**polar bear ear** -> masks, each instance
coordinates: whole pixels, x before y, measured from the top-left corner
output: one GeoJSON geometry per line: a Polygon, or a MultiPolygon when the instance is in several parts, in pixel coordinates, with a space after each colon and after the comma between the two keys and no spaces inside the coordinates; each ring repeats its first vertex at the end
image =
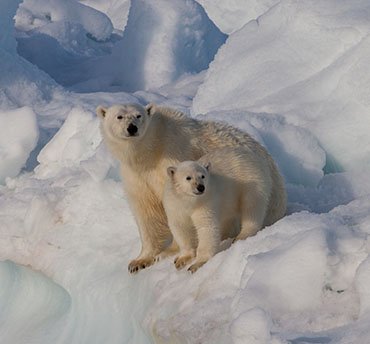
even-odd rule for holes
{"type": "Polygon", "coordinates": [[[104,119],[106,114],[107,110],[106,108],[100,105],[99,105],[96,110],[96,112],[97,116],[101,118],[102,119],[104,119]]]}
{"type": "Polygon", "coordinates": [[[171,166],[167,168],[167,172],[168,176],[172,178],[174,175],[177,169],[176,167],[172,166],[171,166]]]}
{"type": "Polygon", "coordinates": [[[145,110],[146,108],[147,113],[149,116],[153,115],[156,111],[156,104],[152,103],[151,103],[147,105],[146,104],[145,110]]]}
{"type": "Polygon", "coordinates": [[[207,162],[204,166],[204,168],[208,171],[209,171],[211,166],[211,162],[207,162]]]}

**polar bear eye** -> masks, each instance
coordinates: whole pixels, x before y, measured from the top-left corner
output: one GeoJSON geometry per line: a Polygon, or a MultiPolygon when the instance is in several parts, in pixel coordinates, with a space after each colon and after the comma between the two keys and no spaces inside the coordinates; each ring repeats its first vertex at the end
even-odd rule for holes
{"type": "Polygon", "coordinates": [[[190,181],[192,179],[189,175],[187,178],[186,176],[186,180],[190,181]]]}
{"type": "Polygon", "coordinates": [[[123,116],[121,115],[120,115],[116,117],[118,118],[117,119],[121,120],[122,118],[123,120],[123,116]]]}
{"type": "Polygon", "coordinates": [[[141,115],[137,115],[136,118],[138,119],[142,117],[141,115]]]}
{"type": "Polygon", "coordinates": [[[203,179],[206,177],[203,175],[200,177],[203,179]]]}

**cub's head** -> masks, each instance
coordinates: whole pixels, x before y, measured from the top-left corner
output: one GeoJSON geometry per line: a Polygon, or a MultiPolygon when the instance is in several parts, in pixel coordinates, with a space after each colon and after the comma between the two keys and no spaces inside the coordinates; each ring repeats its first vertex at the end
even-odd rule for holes
{"type": "Polygon", "coordinates": [[[151,104],[147,105],[145,108],[137,104],[126,104],[122,105],[114,105],[108,108],[101,106],[97,106],[96,112],[101,121],[101,126],[103,131],[110,139],[117,140],[127,140],[140,138],[144,136],[148,127],[151,118],[155,111],[155,105],[151,104]]]}
{"type": "Polygon", "coordinates": [[[203,195],[206,191],[208,187],[209,175],[209,171],[210,163],[207,163],[205,166],[193,161],[185,161],[177,165],[177,167],[168,167],[167,172],[170,179],[176,191],[181,194],[185,194],[192,197],[203,195]]]}

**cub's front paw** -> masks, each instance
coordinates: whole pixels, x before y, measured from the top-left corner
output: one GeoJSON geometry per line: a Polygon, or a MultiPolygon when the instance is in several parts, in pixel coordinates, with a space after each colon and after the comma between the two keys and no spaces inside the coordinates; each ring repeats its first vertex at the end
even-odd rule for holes
{"type": "Polygon", "coordinates": [[[192,273],[194,273],[202,266],[207,262],[205,261],[199,261],[201,262],[196,262],[189,267],[188,270],[189,271],[192,273]]]}
{"type": "Polygon", "coordinates": [[[137,259],[131,261],[128,266],[128,271],[133,274],[152,265],[156,262],[156,259],[153,257],[149,257],[145,258],[137,259]]]}
{"type": "Polygon", "coordinates": [[[177,270],[179,270],[186,266],[187,264],[191,262],[194,257],[194,255],[192,254],[187,254],[185,255],[179,256],[175,258],[174,263],[177,270]]]}

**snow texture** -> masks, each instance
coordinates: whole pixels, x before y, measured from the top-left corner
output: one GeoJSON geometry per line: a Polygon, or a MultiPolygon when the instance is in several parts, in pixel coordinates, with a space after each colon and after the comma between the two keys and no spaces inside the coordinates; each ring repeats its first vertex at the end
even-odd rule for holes
{"type": "Polygon", "coordinates": [[[127,21],[131,0],[107,0],[103,1],[99,0],[80,0],[78,1],[86,5],[94,8],[106,14],[110,19],[115,29],[123,30],[125,28],[127,21]]]}
{"type": "Polygon", "coordinates": [[[52,33],[58,34],[56,30],[51,28],[56,26],[53,24],[67,21],[70,23],[79,23],[86,31],[89,34],[98,40],[105,40],[109,38],[113,30],[113,26],[109,18],[104,14],[88,6],[82,4],[75,0],[64,0],[63,2],[56,0],[24,0],[19,7],[16,18],[16,27],[24,31],[39,29],[41,33],[49,34],[52,33]]]}
{"type": "Polygon", "coordinates": [[[276,4],[279,0],[231,0],[227,1],[221,0],[197,0],[205,9],[209,17],[214,21],[221,31],[227,34],[230,34],[238,30],[250,21],[256,19],[276,4]]]}
{"type": "Polygon", "coordinates": [[[113,53],[114,60],[111,64],[116,70],[116,62],[119,66],[119,74],[115,82],[123,85],[124,90],[129,91],[144,90],[162,86],[174,81],[184,73],[196,73],[208,67],[220,45],[224,43],[226,36],[222,34],[216,26],[210,21],[202,7],[193,0],[160,0],[153,2],[142,0],[137,0],[132,2],[126,27],[122,39],[116,47],[113,53]]]}
{"type": "Polygon", "coordinates": [[[331,1],[319,2],[315,0],[303,1],[289,1],[280,2],[256,20],[249,23],[229,37],[226,43],[219,51],[194,99],[193,109],[194,113],[204,113],[235,108],[242,108],[252,112],[261,112],[284,115],[289,122],[309,129],[317,138],[331,159],[330,171],[348,169],[364,165],[369,166],[370,140],[368,133],[370,122],[368,107],[370,96],[367,90],[370,80],[370,74],[364,72],[370,52],[369,38],[370,28],[370,6],[368,1],[331,1]]]}
{"type": "Polygon", "coordinates": [[[36,145],[38,138],[38,127],[35,113],[29,108],[25,107],[5,112],[0,112],[0,120],[2,124],[0,131],[0,159],[1,163],[0,168],[0,183],[4,183],[6,177],[15,177],[20,172],[21,168],[25,165],[30,153],[32,152],[36,145]]]}
{"type": "Polygon", "coordinates": [[[323,1],[315,0],[249,1],[167,0],[153,1],[101,0],[65,1],[1,0],[0,6],[0,220],[0,343],[24,344],[165,343],[305,344],[309,343],[366,344],[370,343],[370,244],[370,184],[369,161],[370,95],[369,2],[364,0],[323,1]],[[140,240],[138,230],[120,181],[117,163],[107,151],[99,131],[99,121],[94,112],[97,106],[130,102],[145,104],[152,102],[174,107],[199,118],[224,121],[247,131],[271,152],[285,178],[288,195],[288,215],[246,240],[235,243],[223,242],[224,249],[194,274],[176,270],[172,259],[165,259],[134,276],[127,272],[128,262],[140,252],[140,240]]]}

